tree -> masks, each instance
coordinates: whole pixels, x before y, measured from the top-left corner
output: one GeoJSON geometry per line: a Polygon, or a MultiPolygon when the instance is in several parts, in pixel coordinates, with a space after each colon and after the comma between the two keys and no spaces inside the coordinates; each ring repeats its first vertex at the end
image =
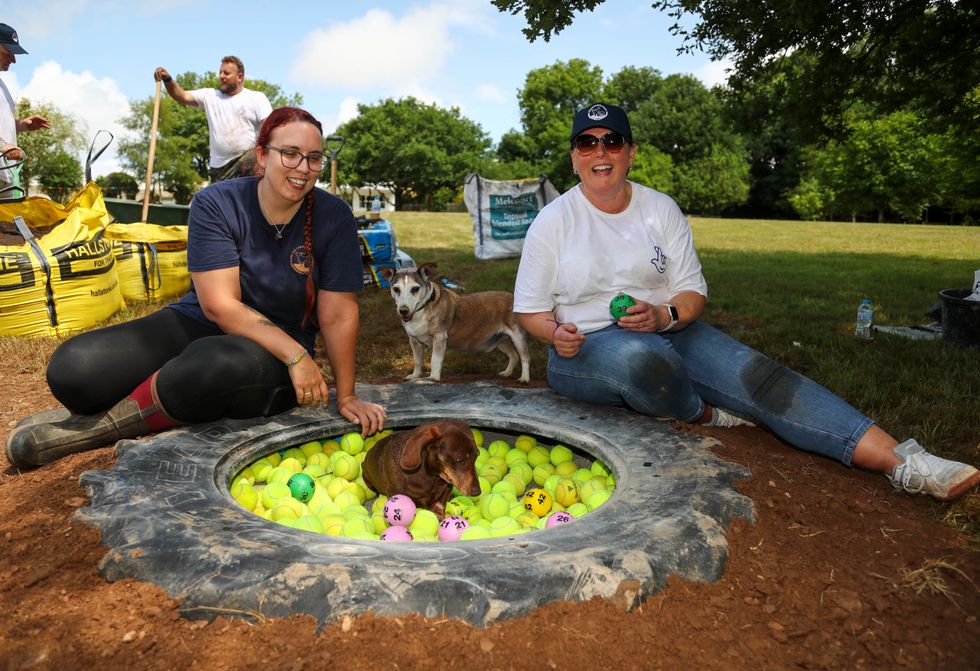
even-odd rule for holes
{"type": "Polygon", "coordinates": [[[651,98],[661,85],[662,79],[660,72],[652,68],[626,66],[607,80],[602,90],[602,99],[606,102],[620,106],[630,114],[637,111],[641,103],[651,98]]]}
{"type": "MultiPolygon", "coordinates": [[[[177,203],[187,203],[202,183],[207,180],[210,166],[209,133],[204,109],[182,106],[162,92],[157,142],[155,150],[154,171],[163,187],[174,194],[177,203]]],[[[123,119],[123,126],[134,132],[132,138],[119,141],[119,152],[125,164],[140,181],[144,181],[149,151],[149,132],[152,120],[153,97],[130,102],[130,114],[123,119]]],[[[286,95],[278,85],[259,79],[247,79],[247,88],[265,93],[273,108],[287,105],[300,106],[303,98],[298,94],[286,95]]],[[[176,80],[186,90],[219,87],[217,75],[210,71],[201,75],[189,72],[177,76],[176,80]]]]}
{"type": "Polygon", "coordinates": [[[387,99],[373,105],[358,105],[359,115],[339,127],[336,133],[346,138],[341,166],[341,179],[351,184],[369,183],[390,188],[394,193],[398,205],[409,202],[432,208],[445,204],[446,190],[437,198],[441,189],[457,190],[466,174],[475,171],[485,158],[490,142],[480,125],[462,116],[458,108],[446,109],[409,97],[401,100],[387,99]]]}
{"type": "Polygon", "coordinates": [[[36,180],[41,189],[55,200],[65,200],[82,185],[83,170],[79,161],[73,154],[81,154],[85,149],[85,135],[87,131],[84,122],[48,103],[34,103],[23,97],[17,104],[15,117],[19,119],[35,114],[45,117],[50,123],[50,128],[18,134],[18,144],[24,151],[27,157],[21,170],[21,182],[25,187],[36,180]]]}
{"type": "MultiPolygon", "coordinates": [[[[844,125],[844,102],[862,98],[892,112],[909,104],[935,122],[977,131],[977,109],[970,95],[980,78],[980,14],[973,3],[950,0],[823,0],[815,3],[790,0],[654,0],[651,7],[666,12],[677,21],[670,30],[685,39],[681,51],[703,50],[716,59],[729,58],[734,62],[733,84],[741,91],[750,91],[757,81],[767,78],[771,70],[782,68],[788,55],[801,53],[812,59],[812,67],[787,72],[795,95],[787,100],[811,127],[822,132],[842,132],[844,125]],[[692,28],[684,28],[681,20],[690,15],[696,20],[692,28]]],[[[491,0],[500,11],[524,14],[529,26],[523,31],[529,40],[548,39],[569,25],[577,13],[594,10],[603,0],[491,0]]]]}
{"type": "Polygon", "coordinates": [[[139,183],[131,176],[123,172],[116,171],[94,179],[103,192],[106,197],[128,199],[135,200],[139,189],[139,183]]]}

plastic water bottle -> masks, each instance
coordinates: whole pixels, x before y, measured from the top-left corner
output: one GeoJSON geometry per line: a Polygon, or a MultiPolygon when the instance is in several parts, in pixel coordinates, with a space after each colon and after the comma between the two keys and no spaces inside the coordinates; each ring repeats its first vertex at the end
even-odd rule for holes
{"type": "Polygon", "coordinates": [[[380,197],[377,195],[375,195],[372,201],[371,208],[371,218],[380,218],[381,206],[380,197]]]}
{"type": "Polygon", "coordinates": [[[873,307],[870,299],[865,298],[859,306],[857,312],[855,336],[867,339],[872,339],[873,307]]]}

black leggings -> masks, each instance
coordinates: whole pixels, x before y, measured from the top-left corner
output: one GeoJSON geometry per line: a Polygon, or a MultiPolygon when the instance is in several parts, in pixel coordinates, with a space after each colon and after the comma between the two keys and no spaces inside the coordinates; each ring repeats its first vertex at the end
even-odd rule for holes
{"type": "Polygon", "coordinates": [[[53,354],[47,369],[47,381],[54,396],[74,414],[92,414],[107,410],[127,396],[157,370],[157,394],[167,415],[184,423],[212,421],[222,417],[245,418],[277,414],[295,406],[295,395],[287,366],[258,344],[246,337],[226,335],[214,325],[197,321],[169,308],[164,308],[145,317],[77,335],[64,342],[53,354]]]}

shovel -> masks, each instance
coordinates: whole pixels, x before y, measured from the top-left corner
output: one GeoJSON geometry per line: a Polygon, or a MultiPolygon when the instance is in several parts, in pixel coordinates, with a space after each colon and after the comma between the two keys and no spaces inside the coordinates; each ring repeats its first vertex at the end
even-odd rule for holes
{"type": "Polygon", "coordinates": [[[150,135],[150,143],[148,157],[141,222],[146,222],[148,214],[152,171],[155,154],[155,150],[161,95],[162,81],[157,80],[150,135]]]}

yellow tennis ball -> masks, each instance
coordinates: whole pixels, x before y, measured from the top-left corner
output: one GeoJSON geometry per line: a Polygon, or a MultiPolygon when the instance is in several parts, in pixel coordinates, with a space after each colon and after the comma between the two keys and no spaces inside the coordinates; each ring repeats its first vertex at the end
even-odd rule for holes
{"type": "Polygon", "coordinates": [[[468,521],[472,524],[478,519],[483,519],[482,516],[481,510],[479,506],[472,506],[474,507],[467,508],[462,511],[462,516],[468,521]]]}
{"type": "Polygon", "coordinates": [[[343,491],[333,498],[334,502],[342,512],[353,507],[363,507],[355,494],[348,491],[343,491]]]}
{"type": "Polygon", "coordinates": [[[309,457],[315,454],[321,454],[323,451],[323,447],[321,441],[317,440],[312,440],[298,446],[298,449],[304,454],[307,459],[307,463],[309,463],[309,457]]]}
{"type": "Polygon", "coordinates": [[[489,480],[482,476],[478,476],[478,480],[481,492],[480,496],[481,498],[491,492],[492,485],[489,480]]]}
{"type": "Polygon", "coordinates": [[[556,473],[547,478],[542,486],[546,490],[554,495],[558,483],[564,478],[556,473]]]}
{"type": "Polygon", "coordinates": [[[382,494],[377,496],[373,502],[371,508],[371,515],[379,514],[377,515],[383,515],[384,506],[389,498],[385,495],[382,494]]]}
{"type": "Polygon", "coordinates": [[[506,496],[512,499],[516,498],[518,494],[518,489],[511,480],[501,480],[494,484],[491,491],[494,493],[498,493],[506,496]]]}
{"type": "Polygon", "coordinates": [[[552,495],[545,490],[540,488],[532,488],[525,493],[523,499],[523,508],[537,516],[541,517],[549,513],[552,505],[553,499],[552,495]]]}
{"type": "Polygon", "coordinates": [[[341,449],[339,439],[329,439],[322,442],[323,453],[329,457],[330,456],[337,451],[341,449]]]}
{"type": "Polygon", "coordinates": [[[423,508],[417,509],[415,517],[408,528],[415,537],[424,536],[435,536],[438,532],[440,519],[431,511],[423,508]]]}
{"type": "Polygon", "coordinates": [[[243,477],[248,479],[249,483],[254,485],[255,480],[255,476],[251,466],[248,466],[239,473],[237,477],[239,478],[243,477]]]}
{"type": "Polygon", "coordinates": [[[464,511],[473,507],[475,502],[469,496],[461,495],[453,498],[446,505],[446,516],[450,516],[455,515],[462,516],[464,511]]]}
{"type": "Polygon", "coordinates": [[[343,435],[340,441],[341,448],[350,455],[355,455],[361,453],[364,449],[364,441],[360,434],[355,432],[351,432],[343,435]]]}
{"type": "Polygon", "coordinates": [[[515,497],[519,496],[525,489],[528,483],[520,476],[514,473],[509,473],[503,478],[502,482],[509,482],[513,484],[515,489],[515,497]]]}
{"type": "Polygon", "coordinates": [[[263,507],[267,510],[271,510],[279,500],[292,498],[290,490],[284,482],[274,482],[266,485],[262,490],[261,499],[263,507]]]}
{"type": "Polygon", "coordinates": [[[614,474],[609,474],[607,477],[607,488],[610,490],[615,490],[617,483],[616,479],[614,474]]]}
{"type": "Polygon", "coordinates": [[[476,525],[472,525],[464,530],[460,537],[460,541],[465,541],[485,539],[490,537],[489,530],[481,526],[476,525]]]}
{"type": "Polygon", "coordinates": [[[308,475],[315,480],[325,475],[326,475],[326,470],[321,466],[317,464],[309,463],[302,469],[301,473],[308,475]]]}
{"type": "Polygon", "coordinates": [[[334,499],[342,492],[345,490],[348,481],[343,478],[334,476],[325,484],[325,491],[327,495],[334,499]]]}
{"type": "Polygon", "coordinates": [[[539,445],[535,445],[528,451],[528,462],[532,467],[532,468],[542,464],[550,462],[550,453],[546,447],[539,445]]]}
{"type": "Polygon", "coordinates": [[[579,501],[576,484],[571,479],[563,478],[558,483],[555,488],[554,498],[563,506],[567,507],[579,501]]]}
{"type": "Polygon", "coordinates": [[[292,456],[289,456],[284,458],[280,464],[279,468],[287,468],[291,470],[293,474],[301,472],[305,463],[305,457],[303,462],[292,456]]]}
{"type": "Polygon", "coordinates": [[[296,528],[295,527],[297,521],[298,520],[290,517],[285,517],[278,520],[273,520],[278,524],[292,528],[296,528]]]}
{"type": "Polygon", "coordinates": [[[251,468],[255,476],[255,482],[262,483],[266,482],[268,474],[272,471],[274,467],[268,460],[263,458],[258,460],[252,464],[251,468]]]}
{"type": "Polygon", "coordinates": [[[285,517],[289,517],[293,519],[298,519],[308,511],[301,503],[290,497],[289,499],[280,499],[272,509],[272,517],[274,521],[279,521],[285,517]]]}
{"type": "Polygon", "coordinates": [[[581,501],[587,501],[591,495],[598,491],[603,491],[607,489],[605,477],[596,476],[578,485],[579,497],[581,501]]]}
{"type": "Polygon", "coordinates": [[[591,463],[590,469],[595,476],[607,476],[610,474],[610,470],[601,460],[597,459],[591,463]]]}
{"type": "Polygon", "coordinates": [[[579,468],[572,474],[571,479],[579,484],[586,482],[592,479],[593,475],[590,469],[583,468],[579,468]]]}
{"type": "Polygon", "coordinates": [[[273,452],[262,458],[266,459],[274,468],[280,464],[282,457],[278,452],[273,452]]]}
{"type": "Polygon", "coordinates": [[[503,474],[497,465],[487,463],[479,473],[479,477],[486,479],[491,487],[502,478],[503,474]]]}
{"type": "Polygon", "coordinates": [[[551,448],[549,455],[550,462],[556,466],[562,463],[572,461],[574,456],[572,452],[568,447],[559,444],[551,448]]]}
{"type": "Polygon", "coordinates": [[[333,468],[333,474],[348,481],[354,481],[361,472],[360,463],[348,453],[343,451],[339,451],[334,453],[331,457],[333,468]]]}
{"type": "Polygon", "coordinates": [[[354,505],[346,508],[341,513],[345,518],[349,519],[352,517],[371,517],[370,513],[364,506],[358,505],[354,505]]]}
{"type": "Polygon", "coordinates": [[[478,448],[482,447],[484,443],[484,438],[483,434],[479,429],[471,427],[471,431],[475,442],[478,448]]]}
{"type": "Polygon", "coordinates": [[[496,457],[503,458],[511,448],[511,447],[506,441],[497,439],[491,442],[487,447],[487,449],[491,457],[496,457]]]}
{"type": "Polygon", "coordinates": [[[326,514],[319,517],[326,533],[330,535],[342,535],[343,526],[347,519],[339,514],[326,514]]]}
{"type": "Polygon", "coordinates": [[[533,482],[539,486],[543,486],[546,480],[555,473],[555,469],[553,465],[548,462],[547,463],[543,463],[533,468],[532,475],[533,482]]]}
{"type": "Polygon", "coordinates": [[[510,503],[507,497],[492,492],[481,499],[480,509],[481,515],[488,520],[492,520],[503,516],[507,516],[510,510],[510,503]]]}
{"type": "Polygon", "coordinates": [[[571,478],[572,476],[578,469],[577,465],[572,460],[567,462],[563,462],[555,466],[555,472],[565,478],[571,478]]]}
{"type": "Polygon", "coordinates": [[[508,514],[509,517],[515,519],[525,512],[522,501],[518,499],[515,499],[509,502],[510,508],[508,514]]]}
{"type": "Polygon", "coordinates": [[[232,496],[240,505],[249,510],[253,510],[259,500],[259,496],[254,487],[244,479],[238,481],[231,489],[232,496]]]}
{"type": "Polygon", "coordinates": [[[504,456],[505,462],[508,466],[512,468],[514,464],[520,462],[527,463],[527,453],[517,447],[509,449],[504,456]]]}
{"type": "Polygon", "coordinates": [[[302,450],[297,447],[291,447],[286,450],[283,455],[283,461],[290,458],[295,459],[305,466],[307,456],[302,450]]]}
{"type": "Polygon", "coordinates": [[[386,520],[382,514],[374,514],[370,516],[374,529],[374,533],[381,534],[389,526],[386,520]]]}
{"type": "Polygon", "coordinates": [[[321,451],[312,454],[308,456],[306,466],[316,465],[322,467],[325,472],[332,472],[332,466],[329,456],[322,452],[322,446],[321,451]]]}
{"type": "Polygon", "coordinates": [[[594,510],[603,504],[612,496],[612,492],[605,490],[600,490],[592,494],[589,498],[586,503],[590,511],[594,510]]]}
{"type": "Polygon", "coordinates": [[[526,435],[518,435],[514,442],[515,448],[519,449],[526,453],[527,453],[537,444],[537,440],[534,437],[526,435]]]}
{"type": "Polygon", "coordinates": [[[490,532],[490,537],[500,537],[509,535],[520,532],[522,527],[515,519],[508,517],[501,517],[491,521],[490,532]]]}
{"type": "Polygon", "coordinates": [[[528,511],[524,511],[514,519],[519,523],[521,527],[528,529],[536,526],[537,523],[540,518],[532,512],[528,511]]]}
{"type": "Polygon", "coordinates": [[[588,506],[585,503],[579,502],[573,504],[567,508],[567,512],[575,518],[577,519],[587,514],[590,510],[588,506]]]}
{"type": "Polygon", "coordinates": [[[267,480],[268,484],[279,482],[285,483],[295,472],[287,466],[280,465],[272,469],[269,474],[267,480]]]}
{"type": "Polygon", "coordinates": [[[533,469],[527,462],[518,462],[511,467],[510,472],[507,477],[516,476],[523,484],[521,488],[526,487],[533,479],[533,469]]]}
{"type": "Polygon", "coordinates": [[[361,533],[370,534],[374,534],[374,522],[368,517],[357,516],[346,520],[342,527],[342,535],[349,537],[357,537],[353,534],[361,533]]]}
{"type": "Polygon", "coordinates": [[[324,527],[318,518],[312,515],[305,515],[296,520],[295,528],[318,533],[324,533],[324,527]]]}

